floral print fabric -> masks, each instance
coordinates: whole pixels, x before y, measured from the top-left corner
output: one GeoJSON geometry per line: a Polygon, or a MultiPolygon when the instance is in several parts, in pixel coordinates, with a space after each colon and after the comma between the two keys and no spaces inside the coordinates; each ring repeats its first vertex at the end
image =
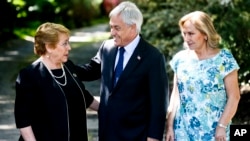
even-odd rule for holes
{"type": "MultiPolygon", "coordinates": [[[[226,75],[235,70],[239,68],[238,64],[229,50],[225,49],[221,49],[219,53],[213,57],[208,59],[203,60],[199,60],[191,55],[192,50],[183,50],[176,54],[170,62],[171,67],[177,76],[177,84],[179,92],[180,98],[180,104],[175,116],[174,125],[175,141],[214,141],[215,130],[219,119],[222,113],[223,113],[224,107],[227,101],[227,97],[225,87],[223,81],[226,75]]],[[[227,130],[227,140],[229,140],[229,124],[227,130]]]]}

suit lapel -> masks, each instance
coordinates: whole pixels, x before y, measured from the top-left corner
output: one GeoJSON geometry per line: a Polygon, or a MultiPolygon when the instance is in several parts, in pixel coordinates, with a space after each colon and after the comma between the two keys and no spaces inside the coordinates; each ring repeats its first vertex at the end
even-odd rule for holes
{"type": "Polygon", "coordinates": [[[131,73],[135,70],[138,64],[142,61],[144,57],[145,47],[144,40],[141,38],[131,57],[128,62],[121,75],[116,85],[116,87],[120,87],[119,86],[122,82],[126,81],[126,79],[129,75],[131,73]]]}
{"type": "Polygon", "coordinates": [[[107,82],[110,91],[111,90],[113,89],[113,83],[114,67],[116,55],[118,49],[119,48],[114,46],[109,49],[111,50],[107,52],[109,52],[106,58],[109,58],[105,61],[107,62],[103,65],[107,65],[105,66],[108,70],[108,73],[104,73],[107,74],[109,75],[106,77],[110,78],[106,80],[110,82],[107,82]]]}

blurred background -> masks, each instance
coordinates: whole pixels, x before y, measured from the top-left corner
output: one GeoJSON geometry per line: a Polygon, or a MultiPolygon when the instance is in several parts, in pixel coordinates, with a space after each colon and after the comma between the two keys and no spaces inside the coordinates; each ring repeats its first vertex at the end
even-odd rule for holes
{"type": "MultiPolygon", "coordinates": [[[[225,47],[230,49],[240,66],[239,75],[239,82],[242,96],[238,110],[233,120],[234,124],[250,124],[250,111],[248,108],[250,105],[250,89],[249,85],[250,81],[250,10],[250,0],[164,0],[130,0],[135,2],[142,11],[144,18],[144,22],[141,33],[143,37],[158,48],[164,53],[167,62],[171,59],[174,54],[180,50],[183,49],[182,44],[183,41],[178,26],[178,20],[184,15],[192,11],[201,10],[208,13],[212,17],[216,29],[223,39],[220,45],[221,47],[225,47]]],[[[108,14],[112,8],[123,0],[38,0],[0,0],[0,51],[7,50],[10,46],[13,47],[18,48],[22,45],[16,44],[10,44],[12,40],[27,41],[27,37],[32,37],[34,34],[37,27],[42,23],[47,21],[52,22],[61,23],[73,31],[77,31],[81,29],[103,24],[107,25],[105,30],[109,31],[108,24],[108,14]]],[[[8,82],[12,83],[15,81],[16,73],[20,68],[34,60],[29,58],[25,63],[19,61],[12,76],[8,76],[8,82]]],[[[88,40],[88,42],[81,41],[73,43],[75,48],[93,44],[101,40],[88,40]]],[[[1,107],[4,107],[4,101],[1,102],[1,95],[3,95],[3,85],[0,85],[0,113],[2,111],[1,107]]],[[[170,81],[172,81],[172,72],[169,66],[166,66],[170,81]]],[[[0,64],[1,66],[0,73],[5,73],[5,69],[2,69],[6,60],[2,59],[0,64]]],[[[34,55],[31,52],[30,56],[34,55]]],[[[2,79],[0,75],[0,82],[2,79]]]]}

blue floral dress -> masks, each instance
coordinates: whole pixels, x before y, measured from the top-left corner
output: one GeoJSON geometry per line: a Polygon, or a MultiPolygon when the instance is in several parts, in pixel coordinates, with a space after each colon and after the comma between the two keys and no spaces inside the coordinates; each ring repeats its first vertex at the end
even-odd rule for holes
{"type": "MultiPolygon", "coordinates": [[[[203,60],[199,60],[191,55],[190,56],[191,50],[183,50],[176,54],[170,62],[171,67],[177,75],[177,82],[180,98],[180,104],[175,116],[174,123],[175,141],[214,141],[215,130],[218,122],[224,109],[224,107],[227,101],[227,97],[225,87],[223,81],[226,75],[235,70],[239,68],[238,64],[229,50],[225,49],[221,49],[219,53],[213,57],[208,59],[203,60]]],[[[229,124],[227,130],[227,140],[229,140],[229,124]]]]}

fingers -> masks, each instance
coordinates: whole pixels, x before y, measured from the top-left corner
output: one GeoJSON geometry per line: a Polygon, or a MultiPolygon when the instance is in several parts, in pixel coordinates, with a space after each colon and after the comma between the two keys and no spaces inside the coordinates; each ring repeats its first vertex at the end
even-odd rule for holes
{"type": "Polygon", "coordinates": [[[166,141],[174,141],[174,137],[172,136],[166,136],[166,141]]]}
{"type": "Polygon", "coordinates": [[[226,141],[226,137],[222,136],[218,136],[220,137],[216,137],[216,141],[226,141]]]}

